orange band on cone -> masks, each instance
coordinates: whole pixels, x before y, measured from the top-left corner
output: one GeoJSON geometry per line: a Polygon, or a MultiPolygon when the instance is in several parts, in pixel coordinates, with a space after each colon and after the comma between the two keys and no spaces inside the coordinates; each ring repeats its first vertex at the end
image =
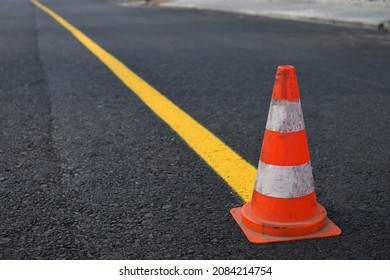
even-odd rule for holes
{"type": "Polygon", "coordinates": [[[317,206],[315,191],[309,194],[304,196],[292,198],[282,198],[272,197],[261,194],[256,191],[253,191],[252,202],[251,207],[252,213],[263,218],[263,219],[272,221],[277,222],[296,222],[308,219],[316,214],[317,206]]]}
{"type": "Polygon", "coordinates": [[[265,131],[262,148],[260,156],[260,160],[265,163],[274,165],[283,166],[291,166],[303,164],[309,162],[310,158],[306,134],[305,130],[294,132],[289,132],[287,133],[271,131],[267,129],[265,131]]]}
{"type": "Polygon", "coordinates": [[[244,205],[241,209],[241,219],[243,224],[248,228],[256,232],[272,236],[299,236],[311,234],[320,230],[327,223],[327,215],[326,211],[321,205],[316,202],[316,197],[314,192],[306,196],[302,197],[289,199],[268,197],[255,192],[253,194],[252,201],[244,205]]]}

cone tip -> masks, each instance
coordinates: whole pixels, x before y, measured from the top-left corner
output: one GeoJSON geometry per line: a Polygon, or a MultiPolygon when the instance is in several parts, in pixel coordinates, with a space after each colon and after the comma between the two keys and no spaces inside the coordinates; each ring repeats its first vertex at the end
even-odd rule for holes
{"type": "Polygon", "coordinates": [[[279,67],[278,65],[277,72],[284,71],[295,71],[295,67],[291,65],[280,65],[279,67]]]}
{"type": "Polygon", "coordinates": [[[272,97],[279,100],[285,100],[293,102],[298,102],[300,97],[299,90],[296,75],[295,67],[290,65],[283,65],[279,66],[278,65],[275,81],[272,97]]]}

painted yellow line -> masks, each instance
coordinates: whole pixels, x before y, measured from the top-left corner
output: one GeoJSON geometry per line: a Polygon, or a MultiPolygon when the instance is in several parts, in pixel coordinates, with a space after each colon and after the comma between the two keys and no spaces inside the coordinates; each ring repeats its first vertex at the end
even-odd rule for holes
{"type": "Polygon", "coordinates": [[[56,13],[36,0],[32,0],[31,2],[48,14],[72,34],[88,49],[99,59],[130,89],[157,115],[169,125],[208,165],[227,182],[234,191],[245,201],[250,201],[256,176],[256,169],[208,130],[150,85],[127,67],[117,59],[56,13]]]}

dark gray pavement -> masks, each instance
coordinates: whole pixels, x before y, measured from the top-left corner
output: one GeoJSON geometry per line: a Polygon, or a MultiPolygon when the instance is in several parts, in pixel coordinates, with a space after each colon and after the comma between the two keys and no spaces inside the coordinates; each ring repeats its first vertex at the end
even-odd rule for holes
{"type": "Polygon", "coordinates": [[[344,231],[341,237],[264,245],[250,245],[230,215],[229,209],[242,203],[225,182],[211,169],[161,120],[155,115],[96,58],[61,26],[26,0],[0,0],[0,259],[390,259],[389,127],[390,81],[390,37],[388,33],[203,11],[118,6],[114,2],[94,0],[42,1],[115,56],[215,134],[252,164],[256,166],[266,121],[276,67],[282,64],[296,65],[299,82],[318,199],[326,207],[330,218],[344,231]]]}

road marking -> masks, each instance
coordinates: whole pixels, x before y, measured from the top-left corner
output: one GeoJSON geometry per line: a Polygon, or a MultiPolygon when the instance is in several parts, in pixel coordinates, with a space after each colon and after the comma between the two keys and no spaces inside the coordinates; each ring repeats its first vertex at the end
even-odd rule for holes
{"type": "Polygon", "coordinates": [[[158,116],[164,121],[222,178],[227,182],[230,186],[245,202],[251,199],[254,183],[256,176],[256,169],[244,159],[235,152],[212,133],[150,85],[112,55],[106,51],[82,32],[52,10],[35,0],[31,0],[31,2],[54,19],[72,34],[88,49],[99,59],[131,90],[158,116]]]}

